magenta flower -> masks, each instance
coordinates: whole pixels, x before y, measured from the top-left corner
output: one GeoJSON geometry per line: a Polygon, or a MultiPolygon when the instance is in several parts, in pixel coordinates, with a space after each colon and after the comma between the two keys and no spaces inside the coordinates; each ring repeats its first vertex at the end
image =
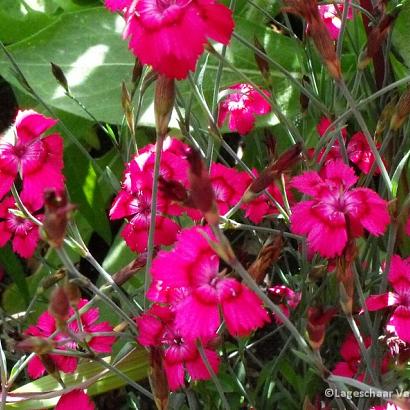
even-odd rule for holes
{"type": "Polygon", "coordinates": [[[186,78],[190,70],[194,72],[197,61],[202,53],[209,38],[224,44],[228,44],[232,35],[234,24],[231,10],[225,6],[213,0],[141,0],[132,2],[121,0],[106,0],[106,7],[113,11],[125,11],[127,23],[124,33],[124,38],[130,37],[129,47],[143,64],[151,65],[155,71],[168,77],[178,79],[186,78]]]}
{"type": "MultiPolygon", "coordinates": [[[[31,220],[22,216],[21,217],[12,212],[18,210],[13,197],[9,196],[4,199],[0,204],[0,247],[5,246],[7,242],[11,240],[13,251],[20,255],[22,258],[30,258],[33,256],[39,240],[39,227],[31,220]]],[[[25,206],[33,215],[37,209],[33,208],[30,204],[26,202],[25,206]]],[[[36,214],[36,218],[41,220],[44,216],[36,214]]]]}
{"type": "Polygon", "coordinates": [[[389,403],[389,402],[384,405],[381,405],[373,406],[369,409],[371,410],[405,410],[400,407],[397,406],[393,403],[389,403]]]}
{"type": "MultiPolygon", "coordinates": [[[[174,321],[175,315],[169,307],[154,304],[150,309],[141,316],[136,319],[139,330],[138,342],[142,345],[151,347],[162,346],[164,350],[164,366],[167,377],[169,388],[172,390],[176,390],[184,386],[185,376],[185,370],[193,380],[209,380],[211,376],[206,367],[201,357],[194,341],[186,340],[181,334],[174,321]]],[[[214,372],[217,374],[220,360],[216,352],[206,345],[212,340],[201,338],[206,357],[214,372]]]]}
{"type": "MultiPolygon", "coordinates": [[[[229,87],[227,90],[235,90],[226,96],[220,104],[219,109],[218,122],[218,126],[221,127],[225,121],[228,116],[229,118],[228,127],[232,132],[237,132],[241,135],[246,135],[253,129],[257,115],[267,115],[271,110],[270,105],[250,84],[239,83],[229,87]]],[[[263,91],[266,96],[270,98],[270,93],[267,91],[263,91]]]]}
{"type": "Polygon", "coordinates": [[[54,410],[70,410],[74,409],[83,410],[94,410],[95,408],[94,403],[86,393],[82,390],[73,390],[68,393],[62,395],[59,400],[54,410]]]}
{"type": "Polygon", "coordinates": [[[349,239],[357,238],[363,235],[365,229],[373,235],[378,236],[383,234],[390,220],[387,202],[371,189],[365,188],[352,188],[358,179],[353,170],[341,161],[334,161],[327,164],[320,174],[314,171],[310,171],[294,178],[290,184],[303,193],[312,197],[310,200],[301,201],[292,208],[291,229],[294,233],[301,235],[307,235],[308,243],[311,250],[326,258],[331,258],[341,255],[349,239]]]}
{"type": "MultiPolygon", "coordinates": [[[[75,320],[68,324],[69,329],[76,334],[77,338],[87,343],[90,348],[96,352],[103,353],[111,353],[112,346],[115,341],[115,336],[92,336],[92,333],[101,332],[112,332],[112,326],[107,322],[103,322],[97,323],[99,316],[99,308],[91,308],[81,315],[81,319],[82,329],[80,330],[78,322],[75,320]]],[[[53,316],[47,311],[40,315],[36,325],[29,326],[25,333],[27,335],[41,337],[50,337],[56,330],[56,322],[53,316]]],[[[53,353],[49,355],[58,369],[66,373],[71,373],[75,371],[78,363],[78,358],[71,356],[66,356],[53,353]]],[[[57,349],[65,350],[68,349],[75,350],[79,347],[76,341],[72,340],[69,336],[60,332],[53,340],[58,344],[57,349]]],[[[46,369],[38,356],[36,356],[28,363],[28,373],[31,378],[37,378],[43,375],[46,369]]],[[[77,308],[80,309],[89,302],[82,298],[77,308]]],[[[70,307],[69,316],[74,315],[74,310],[70,307]]]]}
{"type": "MultiPolygon", "coordinates": [[[[155,159],[155,145],[148,145],[141,150],[139,155],[135,156],[127,166],[125,171],[121,189],[114,201],[110,211],[110,219],[117,219],[130,217],[123,231],[122,235],[130,249],[136,252],[146,251],[151,213],[153,172],[155,159]]],[[[161,157],[160,174],[165,180],[175,180],[187,186],[188,182],[187,173],[188,163],[183,157],[186,145],[175,139],[168,137],[164,142],[164,150],[161,157]]],[[[154,237],[154,245],[171,245],[175,240],[180,227],[169,217],[181,215],[183,211],[180,207],[173,204],[160,192],[158,196],[156,222],[156,229],[154,237]]]]}
{"type": "Polygon", "coordinates": [[[388,274],[388,279],[394,291],[385,293],[380,295],[371,295],[366,300],[366,306],[369,311],[374,311],[390,307],[393,311],[386,326],[388,331],[396,334],[401,339],[406,342],[410,342],[410,258],[403,259],[398,255],[394,255],[391,260],[391,265],[388,274]]]}
{"type": "MultiPolygon", "coordinates": [[[[341,29],[342,22],[341,17],[343,13],[343,5],[333,5],[319,5],[318,7],[320,15],[329,33],[332,40],[337,40],[341,29]]],[[[347,19],[351,20],[353,17],[352,9],[350,7],[347,15],[347,19]]]]}
{"type": "MultiPolygon", "coordinates": [[[[291,310],[294,310],[299,304],[301,300],[302,294],[301,292],[296,292],[289,288],[283,285],[276,285],[268,289],[271,298],[279,307],[286,317],[289,318],[291,310]]],[[[282,321],[279,317],[274,314],[275,321],[280,324],[282,321]]]]}
{"type": "MultiPolygon", "coordinates": [[[[352,162],[365,174],[369,173],[375,161],[374,155],[370,148],[365,136],[362,132],[358,132],[353,135],[348,144],[347,149],[348,158],[352,162]]],[[[376,175],[380,173],[379,167],[376,167],[375,172],[376,175]]],[[[375,144],[378,149],[380,148],[380,144],[375,144]]]]}
{"type": "MultiPolygon", "coordinates": [[[[245,336],[270,321],[261,301],[256,294],[236,279],[228,277],[225,272],[219,272],[219,259],[201,233],[201,228],[195,227],[181,231],[173,251],[160,251],[153,262],[152,273],[154,281],[153,285],[157,287],[159,280],[164,289],[185,287],[186,295],[174,307],[176,315],[175,324],[185,338],[190,340],[198,338],[210,339],[214,337],[223,317],[229,333],[235,336],[245,336]]],[[[210,235],[209,229],[203,228],[202,230],[210,235]]]]}
{"type": "MultiPolygon", "coordinates": [[[[332,372],[333,374],[346,377],[355,378],[360,381],[363,381],[365,375],[361,367],[362,361],[361,352],[358,343],[353,334],[349,334],[344,341],[340,349],[340,354],[344,361],[337,362],[332,372]]],[[[371,337],[364,337],[364,345],[368,348],[371,344],[371,337]]]]}
{"type": "Polygon", "coordinates": [[[18,173],[22,180],[22,198],[31,203],[35,207],[39,209],[43,202],[44,189],[53,188],[60,190],[64,188],[64,178],[62,173],[63,163],[63,139],[57,134],[53,134],[46,137],[43,134],[57,123],[55,119],[48,118],[31,110],[18,112],[12,133],[8,133],[0,142],[0,178],[1,182],[0,189],[0,199],[9,191],[18,173]]]}

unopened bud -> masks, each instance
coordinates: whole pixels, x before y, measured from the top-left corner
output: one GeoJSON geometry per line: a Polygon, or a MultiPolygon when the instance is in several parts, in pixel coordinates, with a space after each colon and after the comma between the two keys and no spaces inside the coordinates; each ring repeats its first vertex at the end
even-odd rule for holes
{"type": "Polygon", "coordinates": [[[122,96],[121,101],[124,114],[127,124],[128,127],[132,136],[135,134],[135,127],[134,110],[131,96],[126,86],[125,82],[122,82],[122,96]]]}
{"type": "Polygon", "coordinates": [[[277,235],[272,241],[263,246],[256,259],[248,269],[249,274],[251,275],[257,284],[261,284],[268,271],[279,258],[282,252],[283,248],[283,238],[281,235],[277,235]]]}
{"type": "MultiPolygon", "coordinates": [[[[138,256],[138,258],[114,274],[113,277],[114,282],[119,286],[120,286],[126,282],[132,277],[133,277],[135,273],[146,265],[147,255],[146,253],[143,253],[138,256]]],[[[154,258],[156,251],[154,247],[154,258]]]]}
{"type": "Polygon", "coordinates": [[[34,336],[30,336],[21,341],[16,344],[16,349],[26,352],[31,353],[41,354],[45,354],[51,351],[55,348],[55,344],[53,341],[46,338],[38,337],[34,336]]]}
{"type": "MultiPolygon", "coordinates": [[[[269,64],[266,59],[261,56],[257,53],[255,52],[254,54],[255,60],[262,75],[268,85],[272,84],[271,83],[270,69],[269,64]]],[[[257,49],[266,55],[267,54],[265,48],[255,35],[254,40],[254,44],[257,49]]]]}
{"type": "Polygon", "coordinates": [[[395,131],[399,129],[407,119],[410,113],[410,87],[402,94],[394,110],[391,120],[390,124],[390,128],[395,131]]]}
{"type": "Polygon", "coordinates": [[[77,284],[72,281],[68,281],[64,286],[64,290],[68,299],[69,303],[71,307],[78,307],[79,303],[81,299],[81,293],[80,289],[77,284]]]}
{"type": "Polygon", "coordinates": [[[150,348],[150,359],[149,380],[152,391],[154,396],[154,400],[156,404],[158,410],[166,410],[168,407],[169,396],[170,392],[164,366],[163,359],[163,354],[161,348],[155,347],[150,348]]]}
{"type": "Polygon", "coordinates": [[[309,307],[307,313],[308,320],[307,327],[308,340],[311,347],[315,350],[319,350],[322,345],[324,341],[327,326],[336,313],[336,308],[330,308],[325,310],[321,308],[313,307],[309,307]]]}
{"type": "Polygon", "coordinates": [[[135,62],[133,69],[132,78],[132,83],[136,84],[137,83],[138,83],[141,77],[142,73],[143,66],[138,58],[137,59],[136,57],[135,62]]]}
{"type": "Polygon", "coordinates": [[[59,269],[49,276],[48,276],[42,280],[40,288],[41,288],[41,291],[47,290],[64,278],[66,275],[66,269],[62,268],[60,269],[59,269]]]}
{"type": "Polygon", "coordinates": [[[375,135],[375,140],[377,140],[382,134],[386,128],[390,124],[392,116],[396,106],[397,100],[396,96],[388,102],[381,113],[376,126],[375,135]]]}
{"type": "Polygon", "coordinates": [[[162,75],[159,75],[156,81],[154,103],[155,121],[156,125],[157,135],[163,138],[167,133],[169,124],[174,106],[175,98],[175,80],[162,75]]]}
{"type": "Polygon", "coordinates": [[[45,239],[52,247],[61,247],[65,237],[67,225],[72,211],[76,207],[72,204],[68,203],[67,195],[65,191],[57,193],[55,189],[45,190],[44,199],[45,197],[45,214],[43,224],[43,228],[46,235],[45,239]]]}
{"type": "Polygon", "coordinates": [[[216,204],[215,197],[210,178],[199,152],[191,147],[187,153],[187,158],[189,165],[190,198],[194,207],[198,209],[203,213],[205,218],[210,225],[216,225],[219,221],[219,213],[216,204]]]}
{"type": "Polygon", "coordinates": [[[50,62],[51,66],[52,73],[55,78],[60,85],[64,88],[67,93],[69,93],[69,89],[67,80],[65,75],[63,71],[60,66],[57,65],[52,62],[51,63],[50,62]]]}
{"type": "Polygon", "coordinates": [[[53,292],[50,299],[49,310],[50,313],[55,319],[59,328],[65,328],[66,324],[66,321],[69,317],[70,304],[69,299],[65,290],[63,287],[57,287],[53,292]]]}
{"type": "Polygon", "coordinates": [[[184,204],[188,201],[188,192],[184,185],[177,181],[171,180],[167,180],[161,176],[159,176],[159,186],[160,190],[164,195],[168,199],[179,203],[184,204]]]}

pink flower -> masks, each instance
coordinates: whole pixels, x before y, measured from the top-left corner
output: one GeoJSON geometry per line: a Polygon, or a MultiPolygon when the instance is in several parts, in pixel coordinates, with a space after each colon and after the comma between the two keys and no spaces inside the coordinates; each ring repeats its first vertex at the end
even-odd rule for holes
{"type": "MultiPolygon", "coordinates": [[[[344,341],[340,349],[340,354],[344,361],[337,362],[332,372],[333,374],[347,377],[356,378],[360,381],[363,381],[364,377],[364,372],[358,373],[360,371],[364,371],[361,367],[362,361],[361,352],[358,343],[353,334],[349,334],[344,341]]],[[[364,337],[364,345],[368,348],[371,344],[371,337],[364,337]]]]}
{"type": "Polygon", "coordinates": [[[384,405],[371,406],[370,410],[404,410],[400,407],[399,407],[392,403],[387,403],[384,405]]]}
{"type": "Polygon", "coordinates": [[[390,307],[394,309],[386,326],[387,330],[396,334],[401,339],[406,342],[410,342],[410,258],[403,259],[398,255],[394,255],[391,260],[391,265],[388,274],[388,279],[394,291],[379,295],[371,295],[366,300],[366,306],[369,311],[374,311],[390,307]]]}
{"type": "Polygon", "coordinates": [[[87,394],[82,390],[73,390],[68,393],[62,395],[57,404],[54,410],[70,410],[74,409],[81,410],[94,410],[95,406],[93,402],[87,394]]]}
{"type": "MultiPolygon", "coordinates": [[[[139,155],[135,156],[126,167],[122,184],[122,189],[114,200],[110,213],[110,219],[120,219],[126,217],[130,217],[123,231],[122,235],[130,249],[136,252],[146,251],[151,214],[153,172],[155,160],[155,145],[148,145],[141,150],[139,155]]],[[[187,162],[182,156],[186,145],[169,137],[164,142],[163,152],[161,157],[160,174],[165,180],[175,180],[187,186],[187,162]]],[[[154,237],[154,245],[171,245],[175,240],[179,227],[170,216],[183,214],[181,207],[174,205],[160,192],[158,196],[156,222],[156,229],[154,237]]]]}
{"type": "MultiPolygon", "coordinates": [[[[254,127],[256,115],[267,115],[271,110],[270,105],[250,84],[238,83],[228,88],[227,90],[239,90],[233,92],[226,96],[220,104],[218,119],[218,126],[221,127],[228,115],[229,119],[228,127],[232,131],[237,132],[242,135],[248,134],[252,129],[254,127]]],[[[270,98],[270,93],[267,91],[263,91],[266,96],[270,98]]]]}
{"type": "MultiPolygon", "coordinates": [[[[270,294],[271,299],[276,303],[288,319],[290,315],[290,311],[296,309],[300,302],[302,296],[301,292],[295,292],[291,289],[283,285],[276,285],[268,289],[270,294]]],[[[283,321],[275,315],[274,316],[276,322],[280,324],[283,321]]]]}
{"type": "MultiPolygon", "coordinates": [[[[369,173],[375,161],[374,155],[370,148],[365,136],[362,132],[358,132],[353,135],[348,144],[347,148],[347,152],[349,160],[355,164],[365,174],[369,173]]],[[[376,175],[380,173],[379,167],[376,167],[375,172],[376,175]]],[[[377,148],[380,149],[380,144],[376,144],[377,148]]]]}
{"type": "MultiPolygon", "coordinates": [[[[332,39],[333,40],[337,40],[341,29],[342,22],[341,17],[343,13],[343,5],[319,5],[318,7],[320,15],[332,39]]],[[[352,9],[350,7],[347,15],[347,19],[351,20],[353,17],[352,9]]]]}
{"type": "MultiPolygon", "coordinates": [[[[235,336],[246,336],[269,321],[269,317],[257,295],[242,283],[233,278],[227,277],[224,272],[219,273],[219,259],[206,240],[200,232],[201,228],[195,227],[181,231],[173,251],[160,251],[153,262],[152,273],[155,287],[159,280],[164,289],[185,287],[186,295],[174,307],[176,315],[175,324],[185,338],[190,340],[200,338],[210,339],[214,337],[221,322],[221,313],[229,333],[235,336]]],[[[203,229],[206,234],[211,235],[209,229],[203,229]]]]}
{"type": "MultiPolygon", "coordinates": [[[[102,332],[112,332],[112,326],[107,322],[96,323],[99,317],[99,308],[91,308],[81,315],[82,330],[80,330],[78,322],[75,320],[68,324],[68,328],[82,341],[87,342],[88,346],[96,352],[103,353],[111,353],[112,346],[115,341],[115,336],[92,336],[91,333],[102,332]]],[[[47,311],[40,315],[36,325],[30,326],[25,332],[26,335],[41,337],[50,337],[56,330],[56,323],[54,317],[47,311]]],[[[66,356],[53,353],[49,355],[55,364],[57,369],[66,373],[71,373],[75,371],[78,363],[78,358],[71,356],[66,356]]],[[[45,368],[39,357],[35,356],[28,364],[28,373],[31,378],[38,378],[44,374],[45,368]]],[[[64,350],[68,349],[75,350],[79,347],[76,341],[72,340],[69,336],[60,332],[53,340],[58,343],[58,349],[64,350]]],[[[82,298],[77,308],[80,309],[89,302],[82,298]]],[[[70,307],[69,316],[74,315],[74,310],[70,307]]]]}
{"type": "Polygon", "coordinates": [[[303,193],[312,197],[310,200],[302,201],[292,208],[291,229],[294,233],[301,235],[307,235],[308,243],[311,250],[317,252],[326,259],[341,255],[349,239],[356,238],[362,236],[365,229],[375,236],[383,234],[390,220],[387,202],[371,189],[365,188],[352,188],[358,179],[353,170],[341,161],[335,161],[327,164],[320,174],[314,171],[310,171],[294,178],[291,183],[297,189],[303,193]]]}
{"type": "Polygon", "coordinates": [[[232,34],[234,23],[231,10],[225,6],[213,0],[141,0],[132,2],[124,0],[106,0],[106,7],[113,11],[121,11],[125,9],[127,23],[124,33],[124,38],[130,37],[129,47],[143,64],[151,65],[157,72],[171,78],[180,79],[186,78],[190,70],[194,72],[197,61],[202,53],[209,38],[224,44],[228,44],[232,34]]]}
{"type": "MultiPolygon", "coordinates": [[[[39,227],[32,221],[25,217],[16,215],[13,211],[18,211],[13,197],[9,196],[4,199],[0,204],[0,247],[5,246],[8,241],[12,240],[12,250],[24,258],[30,258],[33,256],[39,240],[39,227]]],[[[26,202],[25,205],[30,212],[35,213],[36,209],[26,202]]],[[[43,216],[38,214],[34,216],[41,220],[43,216]]]]}
{"type": "Polygon", "coordinates": [[[64,189],[64,178],[62,173],[63,163],[63,140],[57,133],[44,137],[43,134],[57,123],[55,119],[48,118],[31,110],[18,112],[13,132],[5,135],[0,143],[0,193],[0,199],[9,191],[18,173],[22,180],[22,199],[31,202],[34,207],[39,209],[43,202],[43,192],[48,188],[64,189]]]}
{"type": "MultiPolygon", "coordinates": [[[[176,390],[184,386],[185,376],[185,370],[193,380],[209,380],[211,376],[204,363],[196,346],[196,341],[191,341],[184,338],[180,332],[174,321],[175,315],[170,307],[154,304],[150,309],[141,316],[136,319],[139,330],[138,342],[144,346],[162,346],[164,349],[164,365],[170,390],[176,390]]],[[[217,373],[220,361],[216,352],[207,346],[210,339],[201,338],[201,342],[204,346],[204,351],[210,365],[214,372],[217,373]]]]}

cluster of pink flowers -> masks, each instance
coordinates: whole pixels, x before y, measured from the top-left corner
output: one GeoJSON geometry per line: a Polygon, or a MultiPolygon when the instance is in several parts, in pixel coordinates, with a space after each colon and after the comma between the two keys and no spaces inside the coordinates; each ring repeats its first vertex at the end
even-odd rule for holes
{"type": "MultiPolygon", "coordinates": [[[[62,173],[63,163],[63,138],[57,133],[45,135],[58,121],[44,116],[32,110],[18,112],[15,123],[0,140],[0,200],[10,191],[13,184],[19,176],[22,188],[20,195],[22,201],[27,209],[33,213],[37,213],[36,217],[41,220],[41,215],[38,214],[44,203],[43,195],[46,189],[53,188],[61,191],[64,187],[64,177],[62,173]]],[[[13,250],[21,256],[27,258],[33,255],[39,239],[38,226],[33,222],[22,215],[16,214],[17,207],[13,198],[9,195],[0,204],[0,247],[4,246],[12,238],[13,250]]]]}
{"type": "MultiPolygon", "coordinates": [[[[72,339],[70,335],[63,332],[59,332],[51,339],[57,343],[57,349],[62,350],[75,350],[79,348],[78,341],[86,342],[89,347],[94,351],[100,353],[110,353],[116,336],[92,336],[93,333],[100,332],[112,332],[112,326],[107,322],[97,322],[99,318],[99,308],[89,308],[85,313],[81,314],[81,327],[76,319],[68,324],[68,329],[76,335],[77,341],[72,339]]],[[[47,311],[40,315],[36,325],[31,325],[24,333],[29,336],[34,336],[42,338],[48,338],[54,334],[57,330],[56,319],[47,311]]],[[[78,363],[78,358],[74,356],[68,356],[52,353],[49,356],[58,370],[67,373],[72,373],[76,370],[78,363]]],[[[40,357],[36,355],[28,364],[28,373],[30,377],[37,378],[43,375],[46,370],[44,365],[40,357]]],[[[89,302],[83,298],[78,305],[79,310],[89,302]]],[[[74,314],[74,310],[70,307],[69,314],[70,318],[74,314]]]]}
{"type": "Polygon", "coordinates": [[[349,240],[362,236],[365,229],[374,236],[382,235],[385,231],[390,220],[387,202],[380,197],[375,191],[367,188],[353,188],[359,178],[354,174],[354,170],[339,160],[328,162],[319,173],[315,171],[309,171],[293,178],[291,182],[292,186],[304,194],[309,195],[311,199],[300,202],[292,207],[291,228],[294,233],[307,236],[309,248],[326,258],[333,258],[342,254],[349,240]]]}
{"type": "Polygon", "coordinates": [[[172,251],[160,251],[154,260],[152,268],[152,284],[146,296],[155,303],[143,316],[137,319],[140,331],[139,342],[147,346],[163,346],[165,367],[171,389],[176,389],[183,385],[184,377],[184,367],[194,380],[210,378],[210,376],[201,359],[195,343],[199,339],[203,345],[210,364],[216,372],[219,361],[217,354],[211,348],[212,343],[216,338],[220,327],[223,322],[228,332],[234,336],[246,336],[269,321],[269,316],[257,295],[246,286],[233,277],[228,276],[227,271],[219,271],[219,258],[204,236],[213,237],[208,228],[194,227],[181,232],[172,251]]]}
{"type": "Polygon", "coordinates": [[[231,10],[225,6],[213,0],[163,0],[159,1],[153,0],[105,0],[106,7],[112,11],[119,11],[124,13],[126,20],[126,27],[124,33],[124,38],[130,38],[129,46],[132,51],[139,59],[141,63],[150,65],[159,73],[171,78],[182,79],[187,77],[189,71],[194,71],[198,60],[209,38],[224,44],[228,44],[232,35],[234,24],[231,10]]]}

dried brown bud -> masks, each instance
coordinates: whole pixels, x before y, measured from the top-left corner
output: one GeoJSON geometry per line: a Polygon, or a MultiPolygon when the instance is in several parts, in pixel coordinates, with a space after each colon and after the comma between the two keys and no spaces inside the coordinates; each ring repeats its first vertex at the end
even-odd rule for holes
{"type": "Polygon", "coordinates": [[[259,195],[268,187],[272,184],[274,180],[284,172],[292,168],[300,159],[300,155],[302,151],[302,147],[300,143],[297,143],[285,152],[274,162],[263,170],[258,177],[253,180],[244,195],[243,202],[249,202],[259,195]]]}
{"type": "Polygon", "coordinates": [[[216,204],[215,197],[210,178],[207,170],[204,164],[200,154],[197,150],[190,148],[187,153],[187,158],[189,165],[190,198],[194,207],[198,209],[203,213],[205,218],[210,225],[216,225],[219,221],[219,215],[216,204]]]}
{"type": "Polygon", "coordinates": [[[157,135],[164,138],[168,131],[168,127],[171,117],[174,106],[175,98],[175,80],[162,75],[158,75],[155,88],[154,105],[155,119],[156,125],[157,135]]]}
{"type": "Polygon", "coordinates": [[[63,287],[57,287],[53,292],[50,299],[49,310],[50,313],[55,319],[59,328],[64,328],[66,325],[66,321],[69,317],[70,304],[69,299],[65,290],[63,287]]]}
{"type": "MultiPolygon", "coordinates": [[[[255,52],[254,54],[255,60],[262,75],[269,86],[271,83],[270,69],[269,64],[266,59],[265,59],[257,53],[255,52]]],[[[267,54],[265,48],[255,35],[254,40],[254,44],[257,49],[266,55],[267,54]]]]}
{"type": "MultiPolygon", "coordinates": [[[[147,255],[146,253],[143,253],[138,256],[138,258],[114,274],[113,277],[114,282],[119,286],[120,286],[130,279],[135,273],[146,265],[147,255]]],[[[154,257],[156,252],[154,247],[154,257]]]]}
{"type": "Polygon", "coordinates": [[[46,338],[31,336],[24,339],[16,344],[16,349],[26,352],[40,354],[38,355],[45,354],[51,351],[55,348],[55,344],[53,341],[46,338]]]}
{"type": "Polygon", "coordinates": [[[251,275],[257,284],[261,284],[268,271],[279,258],[281,254],[283,247],[283,239],[282,235],[277,235],[274,239],[269,241],[268,243],[263,246],[258,255],[257,258],[248,269],[249,274],[251,275]]]}
{"type": "Polygon", "coordinates": [[[60,66],[57,65],[52,62],[51,63],[50,62],[51,66],[52,73],[55,78],[58,82],[65,90],[68,94],[69,93],[69,89],[67,80],[65,75],[63,71],[60,66]]]}
{"type": "Polygon", "coordinates": [[[72,204],[68,203],[66,192],[57,193],[55,189],[45,190],[44,199],[45,197],[45,214],[43,224],[43,228],[46,235],[45,239],[52,247],[60,247],[63,243],[66,232],[67,225],[72,211],[76,207],[72,204]]]}
{"type": "Polygon", "coordinates": [[[326,309],[315,307],[309,307],[307,313],[308,320],[307,327],[308,340],[311,347],[315,350],[319,350],[323,343],[327,326],[336,313],[337,312],[336,308],[332,308],[326,309]]]}
{"type": "Polygon", "coordinates": [[[399,129],[407,119],[410,113],[410,88],[408,88],[401,96],[394,110],[391,120],[390,124],[390,128],[395,131],[399,129]]]}
{"type": "Polygon", "coordinates": [[[77,284],[72,281],[68,281],[64,286],[64,290],[66,294],[69,301],[70,306],[74,307],[78,307],[78,305],[81,299],[81,293],[80,289],[77,284]]]}
{"type": "Polygon", "coordinates": [[[170,393],[169,389],[163,361],[163,354],[161,348],[155,347],[150,348],[150,362],[149,379],[151,388],[154,396],[154,400],[156,404],[158,410],[166,410],[168,406],[169,395],[170,393]]]}

